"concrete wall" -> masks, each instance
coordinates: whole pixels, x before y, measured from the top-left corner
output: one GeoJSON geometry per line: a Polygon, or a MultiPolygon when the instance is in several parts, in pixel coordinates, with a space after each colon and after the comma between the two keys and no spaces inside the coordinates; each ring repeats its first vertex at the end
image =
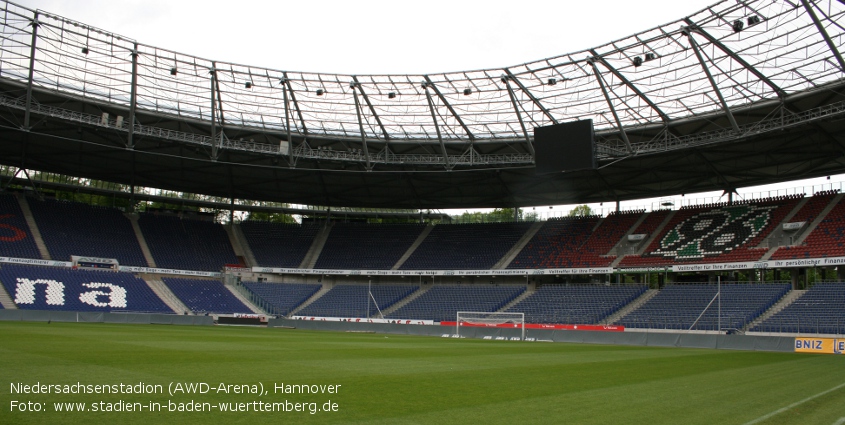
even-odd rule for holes
{"type": "Polygon", "coordinates": [[[0,310],[0,321],[34,321],[45,322],[49,321],[60,322],[110,323],[162,324],[185,325],[214,325],[212,316],[187,316],[160,314],[112,313],[52,311],[27,310],[0,310]]]}

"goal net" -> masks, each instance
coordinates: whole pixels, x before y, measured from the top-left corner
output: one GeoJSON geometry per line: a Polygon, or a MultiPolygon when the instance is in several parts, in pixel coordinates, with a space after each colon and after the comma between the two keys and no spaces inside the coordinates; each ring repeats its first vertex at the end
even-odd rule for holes
{"type": "Polygon", "coordinates": [[[521,341],[525,339],[525,324],[524,313],[504,312],[462,312],[458,311],[456,319],[456,334],[460,336],[462,328],[469,327],[491,327],[496,328],[519,329],[521,341]]]}

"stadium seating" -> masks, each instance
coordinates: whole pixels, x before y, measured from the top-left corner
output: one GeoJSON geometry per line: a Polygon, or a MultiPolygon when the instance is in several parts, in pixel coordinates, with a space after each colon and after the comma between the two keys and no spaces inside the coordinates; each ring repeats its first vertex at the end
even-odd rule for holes
{"type": "Polygon", "coordinates": [[[81,203],[46,199],[42,201],[29,197],[28,203],[52,259],[63,261],[70,261],[72,255],[117,259],[121,265],[144,267],[148,266],[129,219],[124,216],[122,212],[114,208],[94,206],[81,203]]]}
{"type": "Polygon", "coordinates": [[[547,221],[508,266],[509,269],[549,268],[558,267],[572,267],[572,261],[568,261],[567,255],[572,255],[589,236],[599,219],[596,215],[587,217],[570,217],[547,221]]]}
{"type": "Polygon", "coordinates": [[[445,321],[455,320],[457,311],[466,311],[489,312],[497,311],[525,291],[526,286],[506,285],[454,285],[445,284],[433,286],[427,291],[387,316],[391,318],[402,319],[445,321]]]}
{"type": "Polygon", "coordinates": [[[42,258],[19,204],[14,195],[4,193],[0,195],[0,256],[5,256],[17,258],[25,258],[40,259],[42,258]]]}
{"type": "Polygon", "coordinates": [[[607,317],[626,305],[644,293],[648,288],[644,285],[564,285],[549,284],[541,286],[532,294],[509,308],[508,312],[524,312],[526,323],[557,324],[599,324],[607,317]]]}
{"type": "Polygon", "coordinates": [[[724,203],[688,206],[681,208],[648,247],[642,255],[628,255],[620,262],[619,267],[667,266],[674,264],[736,262],[758,261],[769,249],[757,247],[801,200],[802,195],[792,195],[745,202],[736,202],[730,205],[724,203]]]}
{"type": "Polygon", "coordinates": [[[186,270],[219,271],[227,264],[235,264],[239,263],[225,230],[221,224],[209,221],[190,219],[183,219],[175,216],[146,213],[142,213],[138,222],[157,267],[186,270]]]}
{"type": "Polygon", "coordinates": [[[194,279],[165,277],[161,279],[173,293],[180,300],[195,314],[210,313],[224,314],[243,313],[254,313],[246,306],[225,287],[222,282],[216,280],[194,279]]]}
{"type": "Polygon", "coordinates": [[[174,312],[155,294],[143,280],[128,273],[94,270],[77,270],[62,268],[9,264],[0,265],[0,280],[19,308],[35,310],[88,311],[115,312],[114,311],[172,313],[174,312]]]}
{"type": "MultiPolygon", "coordinates": [[[[718,284],[676,284],[667,286],[647,302],[620,320],[617,324],[632,328],[673,329],[680,330],[718,330],[719,320],[719,299],[713,301],[718,289],[718,284]],[[707,309],[696,324],[696,319],[707,309]]],[[[723,330],[740,329],[763,313],[789,291],[789,284],[721,284],[721,326],[723,330]]]]}
{"type": "Polygon", "coordinates": [[[299,267],[320,229],[321,224],[289,224],[255,221],[244,221],[239,224],[259,266],[264,267],[293,268],[299,267]]]}
{"type": "Polygon", "coordinates": [[[266,303],[275,308],[274,314],[287,315],[322,288],[320,284],[286,284],[261,282],[243,281],[243,286],[257,297],[266,303]]]}
{"type": "Polygon", "coordinates": [[[383,224],[335,223],[332,227],[327,240],[316,263],[315,268],[320,269],[345,269],[388,270],[392,268],[413,243],[424,229],[425,225],[403,224],[383,224]]]}
{"type": "MultiPolygon", "coordinates": [[[[774,260],[779,260],[809,258],[840,257],[845,255],[845,202],[839,202],[807,237],[800,246],[788,246],[780,247],[771,258],[774,260]]],[[[803,220],[791,220],[794,222],[803,220]]]]}
{"type": "Polygon", "coordinates": [[[319,298],[296,314],[305,316],[340,317],[356,318],[378,317],[380,310],[384,310],[417,290],[419,286],[407,285],[336,285],[319,298]],[[372,291],[372,300],[368,291],[372,291]]]}
{"type": "Polygon", "coordinates": [[[464,224],[442,225],[435,226],[425,239],[402,266],[402,270],[444,270],[491,269],[513,246],[525,233],[533,223],[485,223],[481,224],[464,224]]]}
{"type": "Polygon", "coordinates": [[[845,334],[845,283],[816,283],[805,293],[781,311],[754,327],[750,331],[765,332],[775,332],[821,334],[832,334],[841,335],[845,334]]]}

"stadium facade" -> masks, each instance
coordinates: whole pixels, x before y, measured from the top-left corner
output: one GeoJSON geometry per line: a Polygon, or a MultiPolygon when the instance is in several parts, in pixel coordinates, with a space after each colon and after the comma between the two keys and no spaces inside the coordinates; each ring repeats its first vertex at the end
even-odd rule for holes
{"type": "MultiPolygon", "coordinates": [[[[841,1],[721,2],[685,18],[595,48],[504,68],[424,75],[340,75],[274,70],[199,58],[149,45],[53,14],[3,2],[0,59],[0,165],[119,183],[131,187],[153,187],[237,199],[342,207],[435,208],[518,207],[567,203],[608,202],[710,190],[734,191],[738,187],[845,172],[845,31],[841,1]],[[596,168],[541,174],[534,136],[534,128],[589,120],[594,127],[596,168]]],[[[1,306],[26,310],[128,311],[368,317],[444,322],[458,311],[521,312],[532,322],[614,324],[640,328],[802,332],[801,320],[818,333],[845,334],[843,285],[816,282],[842,279],[845,251],[845,203],[839,190],[648,212],[635,211],[541,222],[462,225],[401,225],[318,222],[289,225],[251,222],[222,224],[183,215],[127,212],[18,194],[0,194],[1,306]],[[656,288],[687,272],[708,283],[656,288]],[[114,278],[78,267],[122,270],[114,278]],[[771,284],[721,286],[722,279],[771,284]],[[812,310],[821,301],[833,315],[812,310]],[[222,267],[228,266],[227,282],[220,281],[222,267]],[[710,308],[718,296],[719,311],[710,308]]]]}

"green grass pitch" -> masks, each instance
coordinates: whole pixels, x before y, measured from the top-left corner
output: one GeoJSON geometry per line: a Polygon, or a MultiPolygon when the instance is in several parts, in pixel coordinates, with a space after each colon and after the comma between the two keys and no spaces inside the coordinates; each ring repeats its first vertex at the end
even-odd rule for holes
{"type": "Polygon", "coordinates": [[[563,424],[845,424],[845,360],[844,356],[530,342],[497,341],[238,327],[187,327],[178,326],[0,322],[0,424],[141,424],[176,423],[180,424],[339,423],[372,424],[501,424],[544,423],[563,424]],[[162,386],[164,394],[21,394],[23,384],[107,386],[141,383],[162,386]],[[277,384],[323,385],[324,394],[286,394],[275,391],[277,384]],[[169,393],[168,387],[182,383],[208,383],[205,394],[169,393]],[[148,407],[160,404],[160,411],[91,412],[92,408],[117,409],[141,405],[148,407]],[[266,394],[238,394],[234,391],[262,385],[266,394]],[[67,403],[86,408],[85,412],[56,412],[67,403]],[[207,412],[165,411],[190,407],[214,406],[207,412]],[[251,411],[222,412],[223,405],[251,411]],[[37,404],[43,411],[19,411],[37,404]],[[334,393],[328,393],[328,385],[341,385],[334,393]]]}

